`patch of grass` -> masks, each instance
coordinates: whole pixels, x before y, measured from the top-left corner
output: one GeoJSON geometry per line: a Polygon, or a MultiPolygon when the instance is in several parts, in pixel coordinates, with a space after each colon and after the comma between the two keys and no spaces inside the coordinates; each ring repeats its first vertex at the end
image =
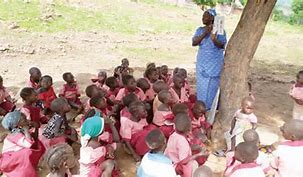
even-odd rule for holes
{"type": "MultiPolygon", "coordinates": [[[[65,3],[56,1],[54,8],[55,13],[60,15],[49,21],[44,21],[40,19],[41,15],[41,9],[39,1],[33,1],[29,3],[24,3],[21,1],[13,1],[6,3],[0,1],[0,16],[4,21],[15,22],[22,27],[30,31],[39,32],[77,31],[100,30],[106,30],[115,32],[119,32],[127,34],[135,34],[143,31],[159,33],[165,32],[176,31],[186,32],[192,29],[193,23],[188,21],[188,22],[181,20],[170,19],[169,17],[162,17],[157,15],[134,9],[124,8],[124,4],[112,4],[107,8],[100,10],[91,10],[82,8],[78,8],[66,5],[65,3]]],[[[161,6],[168,8],[180,9],[180,8],[157,4],[155,8],[161,6]]],[[[155,7],[150,7],[155,2],[150,2],[145,5],[147,9],[155,7]]],[[[118,3],[117,1],[112,3],[118,3]]]]}

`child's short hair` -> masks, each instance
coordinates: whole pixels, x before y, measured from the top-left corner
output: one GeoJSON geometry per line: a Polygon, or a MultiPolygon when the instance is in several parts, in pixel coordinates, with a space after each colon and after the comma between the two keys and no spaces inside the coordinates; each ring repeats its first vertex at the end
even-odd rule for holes
{"type": "Polygon", "coordinates": [[[252,129],[248,129],[250,130],[246,130],[243,135],[243,138],[245,142],[250,142],[256,144],[260,143],[259,142],[259,137],[258,133],[254,130],[252,129]]]}
{"type": "Polygon", "coordinates": [[[22,89],[20,93],[20,97],[24,100],[28,99],[26,98],[32,95],[34,92],[35,94],[35,92],[34,88],[28,87],[26,87],[22,89]]]}
{"type": "Polygon", "coordinates": [[[295,139],[298,140],[302,140],[303,138],[303,122],[302,120],[292,119],[288,121],[281,127],[281,131],[285,132],[290,135],[295,139]]]}
{"type": "Polygon", "coordinates": [[[240,142],[236,147],[235,154],[238,154],[240,159],[236,159],[244,163],[249,163],[253,162],[257,159],[258,155],[258,148],[256,144],[249,142],[240,142]]]}
{"type": "Polygon", "coordinates": [[[60,111],[65,104],[68,104],[67,100],[64,98],[57,98],[53,101],[52,101],[51,105],[51,109],[52,111],[57,113],[60,112],[60,111]]]}
{"type": "Polygon", "coordinates": [[[303,75],[303,70],[299,71],[297,75],[297,79],[301,76],[299,75],[303,75]]]}
{"type": "Polygon", "coordinates": [[[207,166],[203,165],[204,166],[201,166],[194,171],[193,177],[213,177],[213,173],[211,169],[207,166]]]}
{"type": "Polygon", "coordinates": [[[158,97],[159,101],[162,101],[160,102],[165,103],[167,101],[168,97],[171,93],[167,90],[163,90],[158,93],[158,97]]]}
{"type": "Polygon", "coordinates": [[[173,76],[177,74],[180,68],[176,67],[177,68],[174,68],[173,72],[173,76]]]}
{"type": "Polygon", "coordinates": [[[41,73],[40,69],[36,67],[31,67],[29,70],[29,74],[32,75],[37,73],[41,73]]]}
{"type": "Polygon", "coordinates": [[[194,103],[194,107],[193,108],[200,106],[204,107],[205,109],[206,107],[206,106],[204,102],[199,100],[198,100],[194,103]]]}
{"type": "Polygon", "coordinates": [[[248,96],[246,98],[245,96],[242,100],[241,104],[248,103],[246,102],[254,103],[255,102],[253,98],[248,96]]]}
{"type": "Polygon", "coordinates": [[[155,129],[153,130],[146,135],[145,140],[145,141],[147,145],[150,150],[155,150],[160,148],[164,145],[166,140],[164,135],[161,130],[157,129],[155,129]]]}
{"type": "Polygon", "coordinates": [[[129,94],[122,98],[122,102],[124,106],[129,107],[130,104],[135,101],[138,101],[138,97],[133,93],[129,93],[129,94]]]}
{"type": "Polygon", "coordinates": [[[129,112],[133,115],[135,115],[138,111],[141,107],[142,108],[146,109],[145,105],[141,102],[139,101],[135,101],[137,102],[132,102],[129,106],[129,112]]]}
{"type": "Polygon", "coordinates": [[[92,97],[89,102],[90,104],[90,106],[94,107],[98,107],[96,106],[98,105],[100,101],[104,100],[104,96],[103,95],[99,95],[99,96],[92,97]]]}
{"type": "Polygon", "coordinates": [[[146,90],[150,88],[150,86],[148,82],[145,78],[139,78],[137,81],[137,86],[143,90],[146,90]]]}
{"type": "Polygon", "coordinates": [[[65,72],[62,76],[63,80],[66,81],[67,81],[67,77],[70,75],[72,75],[72,73],[70,72],[65,72]]]}
{"type": "Polygon", "coordinates": [[[48,75],[45,75],[41,77],[40,81],[45,80],[48,82],[52,82],[51,83],[53,82],[52,77],[48,75]]]}
{"type": "Polygon", "coordinates": [[[135,78],[131,75],[125,75],[124,77],[123,75],[122,82],[124,85],[127,85],[129,81],[130,80],[135,78]]]}
{"type": "Polygon", "coordinates": [[[182,133],[186,133],[185,132],[190,130],[191,124],[191,120],[189,116],[187,115],[189,114],[184,113],[180,113],[176,115],[175,118],[175,129],[180,132],[182,133]]]}
{"type": "Polygon", "coordinates": [[[0,83],[2,81],[3,83],[3,79],[1,75],[0,76],[0,83]]]}
{"type": "Polygon", "coordinates": [[[85,90],[85,92],[87,96],[87,97],[91,98],[92,96],[93,89],[94,90],[99,88],[97,86],[92,84],[92,85],[87,86],[85,90]]]}
{"type": "Polygon", "coordinates": [[[168,66],[167,65],[163,65],[162,64],[161,69],[168,69],[168,66]]]}
{"type": "Polygon", "coordinates": [[[147,69],[152,68],[156,68],[156,64],[153,62],[149,62],[151,63],[147,63],[146,68],[147,69]]]}
{"type": "Polygon", "coordinates": [[[105,76],[106,79],[107,75],[107,72],[105,70],[101,70],[98,72],[98,76],[101,75],[105,76]]]}
{"type": "Polygon", "coordinates": [[[174,105],[172,109],[172,111],[175,116],[180,113],[186,113],[187,115],[188,111],[188,106],[186,104],[182,103],[178,103],[174,105]]]}
{"type": "Polygon", "coordinates": [[[179,68],[178,72],[177,73],[181,75],[187,75],[187,73],[186,69],[182,68],[179,68]]]}
{"type": "Polygon", "coordinates": [[[55,172],[64,166],[64,164],[70,157],[74,156],[74,155],[72,147],[65,143],[63,144],[59,144],[52,147],[48,150],[45,157],[45,161],[48,167],[51,172],[55,172]]]}
{"type": "Polygon", "coordinates": [[[148,78],[153,72],[157,72],[157,69],[153,67],[148,67],[150,68],[147,68],[144,75],[148,78]]]}
{"type": "Polygon", "coordinates": [[[109,88],[113,88],[115,86],[115,82],[117,82],[117,78],[112,76],[110,77],[108,77],[105,82],[105,83],[109,88]]]}
{"type": "Polygon", "coordinates": [[[163,81],[161,80],[156,81],[153,85],[153,90],[157,93],[158,93],[162,90],[167,89],[168,91],[169,88],[167,84],[163,81]]]}

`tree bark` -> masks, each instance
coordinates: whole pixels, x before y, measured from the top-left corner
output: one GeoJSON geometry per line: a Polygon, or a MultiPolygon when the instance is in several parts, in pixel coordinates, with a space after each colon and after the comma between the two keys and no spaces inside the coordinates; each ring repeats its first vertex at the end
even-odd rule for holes
{"type": "Polygon", "coordinates": [[[234,32],[229,41],[226,49],[225,58],[225,62],[221,80],[220,114],[219,119],[222,125],[224,130],[228,129],[230,126],[230,122],[235,111],[239,108],[242,98],[248,95],[248,83],[247,85],[248,71],[249,67],[265,29],[265,27],[270,17],[272,11],[275,5],[277,0],[248,0],[241,17],[239,22],[234,32]]]}

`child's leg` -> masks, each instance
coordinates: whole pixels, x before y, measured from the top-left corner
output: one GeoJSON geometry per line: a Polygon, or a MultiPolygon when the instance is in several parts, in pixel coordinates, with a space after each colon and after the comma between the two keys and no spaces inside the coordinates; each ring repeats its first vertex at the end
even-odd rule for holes
{"type": "Polygon", "coordinates": [[[102,171],[102,177],[111,177],[113,170],[115,166],[115,161],[111,160],[107,160],[103,162],[100,167],[102,171]]]}

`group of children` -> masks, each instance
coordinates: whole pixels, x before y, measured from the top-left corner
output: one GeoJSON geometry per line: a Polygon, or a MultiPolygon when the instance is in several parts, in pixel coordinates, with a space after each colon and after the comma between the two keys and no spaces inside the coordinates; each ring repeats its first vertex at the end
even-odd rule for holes
{"type": "MultiPolygon", "coordinates": [[[[4,86],[2,77],[0,77],[0,114],[4,117],[1,125],[11,133],[4,140],[2,155],[0,159],[0,171],[8,177],[15,176],[37,176],[37,169],[40,159],[44,159],[50,170],[48,177],[80,176],[85,177],[103,177],[120,176],[120,171],[116,162],[115,151],[120,147],[130,154],[136,162],[141,162],[137,170],[137,177],[174,177],[178,175],[184,177],[207,177],[212,176],[212,171],[204,165],[210,153],[206,148],[211,138],[211,126],[207,121],[205,104],[201,101],[197,101],[187,79],[187,71],[182,68],[175,68],[172,75],[168,72],[168,67],[164,65],[158,67],[153,63],[148,64],[142,78],[135,79],[127,59],[123,59],[120,66],[115,68],[113,76],[107,77],[106,71],[101,71],[91,79],[91,84],[84,89],[88,100],[83,102],[80,88],[72,73],[68,72],[63,74],[64,85],[60,89],[59,94],[55,93],[51,76],[47,75],[42,76],[41,71],[35,67],[29,69],[30,78],[26,87],[21,90],[19,94],[23,101],[23,106],[16,108],[15,101],[4,86]],[[76,130],[70,123],[75,119],[68,119],[66,114],[75,109],[77,115],[82,115],[80,122],[80,129],[76,130]],[[81,143],[80,159],[75,159],[71,145],[75,143],[81,143]]],[[[227,166],[224,175],[228,177],[249,176],[256,177],[263,176],[273,169],[281,176],[296,177],[303,175],[303,171],[293,162],[303,160],[303,156],[296,155],[303,147],[302,91],[303,85],[303,72],[299,72],[297,82],[293,87],[290,94],[295,101],[294,115],[296,119],[286,123],[281,129],[283,135],[287,141],[278,146],[276,159],[271,164],[265,154],[259,151],[259,137],[255,130],[257,126],[257,117],[253,114],[254,106],[254,99],[252,95],[243,99],[240,109],[234,115],[230,130],[225,135],[228,147],[226,152],[227,166]]]]}

